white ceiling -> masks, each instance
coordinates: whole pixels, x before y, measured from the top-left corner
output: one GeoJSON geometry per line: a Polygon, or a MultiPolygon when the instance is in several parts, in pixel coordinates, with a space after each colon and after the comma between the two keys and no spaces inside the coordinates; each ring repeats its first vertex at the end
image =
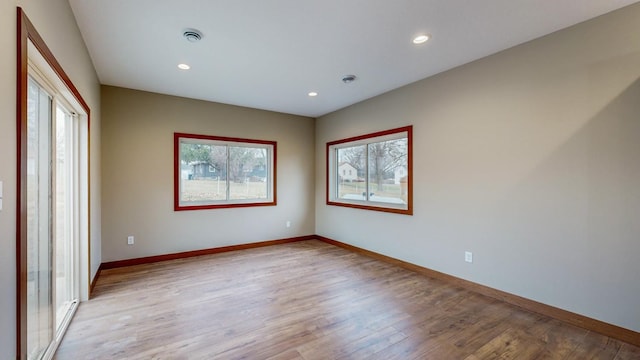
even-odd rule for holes
{"type": "Polygon", "coordinates": [[[301,115],[317,117],[402,86],[633,3],[637,0],[292,0],[69,0],[102,84],[301,115]],[[205,35],[199,43],[189,43],[181,35],[186,28],[196,28],[205,35]],[[431,33],[432,39],[420,46],[413,45],[411,40],[419,33],[431,33]],[[357,81],[345,85],[340,79],[347,74],[356,74],[357,81]],[[177,63],[191,64],[191,71],[178,70],[177,63]],[[320,94],[313,98],[306,95],[312,90],[320,94]]]}

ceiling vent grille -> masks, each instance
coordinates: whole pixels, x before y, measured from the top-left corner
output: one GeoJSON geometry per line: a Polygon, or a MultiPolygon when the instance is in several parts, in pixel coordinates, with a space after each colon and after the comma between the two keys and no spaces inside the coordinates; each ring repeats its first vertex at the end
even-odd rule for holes
{"type": "Polygon", "coordinates": [[[193,42],[197,42],[201,40],[202,38],[202,32],[201,34],[198,30],[192,29],[188,29],[184,31],[183,35],[186,40],[193,43],[193,42]]]}
{"type": "Polygon", "coordinates": [[[342,82],[346,84],[348,84],[354,82],[356,80],[356,76],[354,75],[346,75],[342,78],[342,82]]]}

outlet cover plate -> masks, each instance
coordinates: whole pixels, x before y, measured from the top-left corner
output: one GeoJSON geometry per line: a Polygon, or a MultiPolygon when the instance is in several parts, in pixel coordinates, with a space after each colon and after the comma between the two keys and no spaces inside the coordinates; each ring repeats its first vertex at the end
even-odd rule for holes
{"type": "Polygon", "coordinates": [[[465,261],[469,263],[472,263],[473,261],[473,256],[472,252],[466,251],[465,252],[465,261]]]}

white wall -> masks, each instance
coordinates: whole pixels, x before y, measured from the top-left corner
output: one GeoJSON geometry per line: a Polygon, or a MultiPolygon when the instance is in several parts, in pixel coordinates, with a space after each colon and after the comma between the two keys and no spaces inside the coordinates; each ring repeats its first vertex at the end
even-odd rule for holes
{"type": "Polygon", "coordinates": [[[637,258],[640,251],[640,3],[466,65],[317,119],[316,126],[316,233],[334,239],[640,332],[640,262],[637,258]],[[330,206],[325,205],[325,144],[329,141],[414,124],[414,217],[330,206]],[[464,250],[474,251],[474,264],[464,263],[464,250]]]}
{"type": "Polygon", "coordinates": [[[103,262],[111,261],[301,236],[314,234],[314,119],[290,115],[107,86],[102,86],[103,184],[103,262]],[[181,211],[173,211],[173,140],[174,132],[190,133],[277,141],[277,206],[181,211]],[[129,246],[126,240],[128,235],[135,235],[135,245],[129,246]],[[285,222],[291,220],[291,227],[286,229],[285,222]]]}
{"type": "Polygon", "coordinates": [[[16,36],[16,6],[22,7],[59,62],[90,106],[92,114],[91,135],[91,202],[92,274],[96,272],[101,260],[100,253],[100,162],[100,109],[99,84],[91,61],[75,22],[70,6],[65,0],[41,0],[15,1],[0,1],[0,72],[0,181],[4,182],[3,208],[0,213],[0,282],[0,358],[5,359],[15,358],[16,354],[16,247],[16,136],[16,36]]]}

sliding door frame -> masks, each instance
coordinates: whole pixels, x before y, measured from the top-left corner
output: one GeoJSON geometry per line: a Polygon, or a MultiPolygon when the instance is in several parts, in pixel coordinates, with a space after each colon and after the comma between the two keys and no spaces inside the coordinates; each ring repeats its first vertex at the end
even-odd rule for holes
{"type": "Polygon", "coordinates": [[[87,118],[87,210],[87,257],[88,287],[91,278],[90,223],[90,108],[56,59],[22,9],[18,6],[17,11],[17,91],[16,95],[17,147],[17,193],[16,242],[16,272],[17,278],[16,319],[17,355],[18,359],[27,359],[27,185],[27,102],[28,80],[28,44],[30,40],[37,50],[83,109],[87,118]]]}

